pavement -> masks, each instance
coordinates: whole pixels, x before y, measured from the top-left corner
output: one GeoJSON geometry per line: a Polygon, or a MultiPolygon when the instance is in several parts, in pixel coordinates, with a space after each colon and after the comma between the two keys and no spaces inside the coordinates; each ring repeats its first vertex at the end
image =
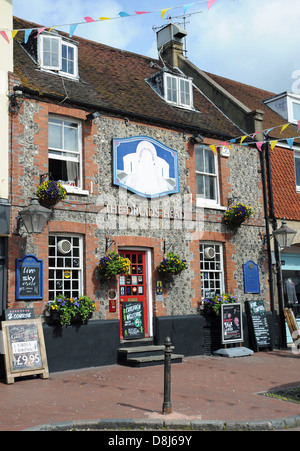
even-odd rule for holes
{"type": "Polygon", "coordinates": [[[117,365],[84,369],[50,374],[48,379],[37,377],[16,378],[14,384],[7,385],[4,380],[0,380],[0,431],[24,431],[88,429],[149,429],[164,428],[220,431],[227,430],[300,430],[300,404],[262,396],[261,393],[280,388],[300,386],[300,354],[295,354],[290,349],[267,352],[259,352],[252,355],[235,358],[208,356],[185,357],[181,363],[171,365],[171,396],[172,414],[162,414],[162,408],[164,397],[164,365],[140,368],[134,368],[117,365]]]}

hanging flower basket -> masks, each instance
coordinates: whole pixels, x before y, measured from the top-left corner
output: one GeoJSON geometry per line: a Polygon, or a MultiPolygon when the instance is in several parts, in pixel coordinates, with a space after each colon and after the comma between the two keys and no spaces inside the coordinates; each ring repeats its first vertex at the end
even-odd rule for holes
{"type": "Polygon", "coordinates": [[[252,207],[247,206],[241,203],[238,203],[238,204],[231,207],[225,212],[224,216],[224,220],[227,225],[235,226],[239,226],[245,221],[251,217],[253,213],[252,207]]]}
{"type": "Polygon", "coordinates": [[[229,294],[219,294],[221,295],[216,295],[212,298],[211,299],[205,298],[202,303],[204,307],[204,314],[220,316],[221,305],[223,304],[227,304],[238,303],[237,299],[229,294]]]}
{"type": "Polygon", "coordinates": [[[74,322],[86,323],[91,317],[96,308],[95,304],[96,303],[86,296],[81,296],[78,298],[69,298],[62,294],[57,296],[55,300],[50,301],[46,304],[44,312],[46,320],[54,323],[57,322],[63,326],[67,326],[74,322]]]}
{"type": "Polygon", "coordinates": [[[53,206],[66,197],[66,191],[64,187],[60,183],[56,181],[46,180],[38,188],[36,194],[39,200],[40,204],[48,208],[53,206]]]}
{"type": "Polygon", "coordinates": [[[117,253],[113,251],[106,255],[101,258],[98,265],[98,270],[100,279],[110,279],[120,275],[128,274],[129,269],[131,264],[130,260],[117,253]]]}
{"type": "Polygon", "coordinates": [[[166,255],[166,256],[157,267],[158,270],[161,275],[173,275],[180,274],[180,273],[188,268],[186,260],[181,258],[180,256],[176,255],[172,252],[166,255]]]}

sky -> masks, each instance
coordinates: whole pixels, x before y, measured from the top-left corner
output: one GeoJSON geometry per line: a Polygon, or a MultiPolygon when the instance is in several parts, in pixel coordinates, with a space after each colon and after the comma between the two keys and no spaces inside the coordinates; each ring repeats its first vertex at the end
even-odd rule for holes
{"type": "MultiPolygon", "coordinates": [[[[287,91],[300,94],[300,0],[216,0],[208,10],[208,1],[198,4],[194,3],[186,10],[185,27],[188,34],[186,40],[187,58],[200,69],[276,93],[287,91]]],[[[190,5],[192,0],[171,0],[17,0],[13,0],[13,15],[49,27],[57,25],[84,22],[84,17],[89,16],[95,20],[101,17],[109,17],[113,19],[92,23],[86,23],[77,26],[74,34],[98,42],[154,58],[158,58],[156,43],[156,31],[170,22],[170,15],[173,23],[184,24],[183,16],[184,5],[190,5]],[[121,12],[125,12],[133,16],[114,19],[121,12]],[[150,14],[137,15],[134,11],[150,11],[150,14]],[[172,8],[161,18],[161,9],[172,8]]],[[[69,27],[58,27],[59,30],[69,32],[69,27]]]]}

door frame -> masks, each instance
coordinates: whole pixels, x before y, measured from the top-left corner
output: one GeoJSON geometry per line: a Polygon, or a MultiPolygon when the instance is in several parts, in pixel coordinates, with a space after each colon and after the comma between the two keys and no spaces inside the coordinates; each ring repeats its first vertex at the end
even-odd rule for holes
{"type": "MultiPolygon", "coordinates": [[[[149,337],[153,337],[153,294],[152,285],[153,281],[152,272],[152,249],[144,247],[124,246],[118,246],[118,252],[127,251],[125,250],[132,251],[140,251],[145,252],[146,270],[146,282],[147,296],[148,328],[149,337]]],[[[118,291],[118,297],[119,295],[119,289],[118,291]]]]}

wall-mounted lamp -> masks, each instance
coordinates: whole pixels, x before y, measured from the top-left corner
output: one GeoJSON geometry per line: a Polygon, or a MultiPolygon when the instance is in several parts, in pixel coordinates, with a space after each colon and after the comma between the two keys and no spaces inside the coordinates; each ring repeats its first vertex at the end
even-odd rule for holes
{"type": "Polygon", "coordinates": [[[21,106],[23,102],[23,98],[21,98],[23,95],[23,93],[21,89],[20,88],[15,90],[14,91],[14,92],[10,94],[9,95],[9,112],[10,116],[16,116],[19,112],[21,106]]]}
{"type": "Polygon", "coordinates": [[[50,220],[51,210],[40,205],[38,200],[39,199],[35,197],[31,199],[31,203],[29,207],[27,207],[20,211],[17,220],[17,232],[20,232],[21,222],[23,223],[28,233],[31,234],[35,233],[38,234],[42,233],[47,222],[50,220]]]}
{"type": "Polygon", "coordinates": [[[189,138],[189,141],[193,144],[198,144],[203,142],[203,137],[199,134],[194,134],[193,136],[189,138]]]}
{"type": "MultiPolygon", "coordinates": [[[[278,244],[281,249],[288,248],[292,245],[294,239],[297,233],[296,231],[288,227],[286,223],[285,218],[283,218],[282,224],[280,228],[275,230],[270,236],[270,238],[274,237],[276,240],[278,244]]],[[[263,237],[263,243],[265,246],[267,236],[266,233],[263,237]]]]}
{"type": "Polygon", "coordinates": [[[99,117],[101,117],[101,113],[98,111],[94,111],[96,112],[91,113],[86,116],[86,122],[90,122],[95,119],[99,117]]]}

